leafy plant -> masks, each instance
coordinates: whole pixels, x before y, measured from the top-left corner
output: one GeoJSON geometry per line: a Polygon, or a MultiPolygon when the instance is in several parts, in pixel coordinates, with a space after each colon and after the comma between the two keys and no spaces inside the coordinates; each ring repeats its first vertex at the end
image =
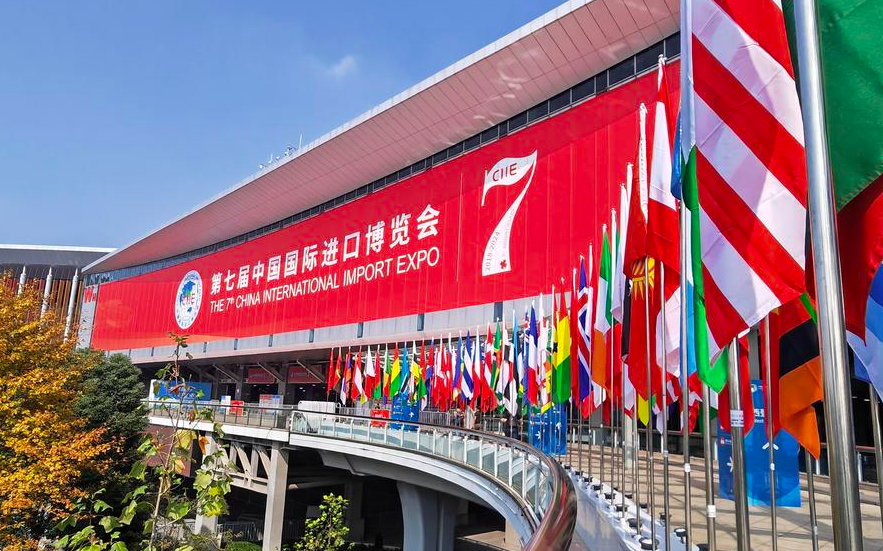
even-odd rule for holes
{"type": "Polygon", "coordinates": [[[199,422],[209,422],[217,438],[223,437],[221,426],[213,420],[213,411],[200,405],[201,393],[192,394],[181,372],[180,357],[192,358],[186,351],[188,337],[170,334],[175,344],[173,360],[157,373],[157,385],[166,385],[167,395],[149,405],[151,415],[167,418],[169,430],[150,431],[137,448],[138,457],[127,476],[136,485],[124,497],[116,510],[101,499],[103,489],[79,500],[73,513],[58,524],[57,529],[62,536],[56,541],[56,548],[74,551],[127,551],[128,547],[121,539],[121,530],[131,525],[139,512],[144,514],[142,550],[153,551],[168,549],[183,551],[217,548],[216,540],[191,534],[184,520],[191,515],[219,516],[227,511],[226,496],[230,490],[232,466],[225,459],[224,451],[206,436],[200,435],[195,428],[199,422]],[[202,464],[194,474],[192,492],[188,493],[183,474],[195,442],[199,446],[203,457],[202,464]]]}
{"type": "Polygon", "coordinates": [[[0,549],[10,550],[36,549],[39,541],[51,531],[53,525],[73,511],[76,501],[89,493],[83,487],[83,475],[89,473],[102,474],[108,468],[111,445],[104,436],[105,429],[91,427],[75,413],[75,407],[83,375],[94,366],[94,359],[76,354],[74,338],[64,339],[64,323],[50,311],[40,315],[42,296],[36,287],[28,285],[19,293],[15,281],[8,274],[0,274],[0,421],[0,549]]]}
{"type": "Polygon", "coordinates": [[[261,551],[261,546],[251,542],[239,541],[235,541],[230,543],[225,546],[225,551],[261,551]]]}
{"type": "Polygon", "coordinates": [[[345,524],[344,518],[348,502],[344,497],[332,494],[323,495],[323,501],[319,508],[321,513],[317,518],[309,520],[305,523],[305,532],[300,541],[295,544],[294,551],[350,551],[353,547],[352,543],[345,541],[350,529],[345,524]]]}

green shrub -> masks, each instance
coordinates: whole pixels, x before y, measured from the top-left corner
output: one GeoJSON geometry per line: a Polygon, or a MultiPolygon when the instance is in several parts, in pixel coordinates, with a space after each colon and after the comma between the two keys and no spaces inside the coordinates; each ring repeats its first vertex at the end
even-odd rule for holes
{"type": "Polygon", "coordinates": [[[237,541],[229,543],[225,547],[225,551],[261,551],[261,546],[257,544],[251,542],[243,541],[237,541]]]}

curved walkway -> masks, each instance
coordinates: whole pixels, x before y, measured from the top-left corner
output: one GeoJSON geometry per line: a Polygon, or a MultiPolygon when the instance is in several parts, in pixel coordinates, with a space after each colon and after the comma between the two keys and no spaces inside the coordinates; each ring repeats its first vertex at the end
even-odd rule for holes
{"type": "MultiPolygon", "coordinates": [[[[240,437],[264,440],[293,447],[317,449],[327,462],[344,461],[350,470],[404,481],[414,486],[460,496],[489,505],[510,522],[527,550],[569,549],[577,517],[577,496],[571,480],[559,463],[525,443],[509,438],[470,430],[391,420],[251,405],[229,407],[213,404],[200,404],[203,411],[210,412],[211,418],[187,423],[188,428],[211,433],[215,422],[220,424],[226,439],[240,437]]],[[[174,426],[168,411],[169,403],[153,402],[148,404],[151,425],[174,426]]]]}

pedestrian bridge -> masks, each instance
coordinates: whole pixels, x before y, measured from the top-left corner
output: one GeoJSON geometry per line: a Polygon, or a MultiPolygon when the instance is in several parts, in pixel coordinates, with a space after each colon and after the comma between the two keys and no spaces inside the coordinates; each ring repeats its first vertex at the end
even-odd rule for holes
{"type": "MultiPolygon", "coordinates": [[[[397,481],[405,521],[404,546],[405,550],[453,549],[457,497],[495,509],[507,522],[526,550],[570,549],[577,520],[577,491],[570,474],[557,461],[523,442],[501,436],[461,428],[295,409],[290,407],[232,406],[207,403],[199,406],[209,416],[199,421],[178,420],[170,402],[149,402],[147,408],[151,425],[194,429],[211,436],[215,422],[221,427],[227,455],[237,468],[233,485],[268,495],[262,547],[269,551],[281,548],[285,490],[298,484],[289,484],[288,449],[315,449],[326,466],[342,468],[356,475],[376,475],[397,481]]],[[[197,519],[197,527],[211,529],[211,519],[197,519]]]]}

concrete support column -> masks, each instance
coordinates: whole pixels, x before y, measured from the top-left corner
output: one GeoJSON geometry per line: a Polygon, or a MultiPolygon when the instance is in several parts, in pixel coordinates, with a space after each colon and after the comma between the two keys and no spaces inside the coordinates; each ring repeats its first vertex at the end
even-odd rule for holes
{"type": "Polygon", "coordinates": [[[363,482],[350,482],[344,485],[344,497],[348,502],[345,521],[347,526],[350,528],[349,537],[350,541],[360,542],[364,537],[364,520],[361,516],[363,495],[363,482]]]}
{"type": "MultiPolygon", "coordinates": [[[[201,514],[197,514],[195,520],[195,533],[205,535],[218,533],[219,516],[206,516],[201,514]]],[[[206,454],[211,454],[217,451],[217,444],[214,438],[210,437],[206,448],[206,454]]]]}
{"type": "Polygon", "coordinates": [[[238,377],[236,383],[234,395],[233,400],[242,400],[244,383],[245,377],[245,368],[241,365],[237,367],[237,371],[238,377]]]}
{"type": "Polygon", "coordinates": [[[195,532],[202,535],[215,534],[218,532],[218,516],[206,516],[198,514],[195,520],[195,532]]]}
{"type": "Polygon", "coordinates": [[[453,551],[454,535],[454,529],[456,524],[457,506],[456,498],[427,489],[399,481],[397,485],[405,521],[404,526],[403,551],[453,551]]]}
{"type": "Polygon", "coordinates": [[[273,442],[271,451],[269,472],[267,473],[268,479],[265,518],[263,534],[263,551],[280,551],[282,543],[282,535],[284,522],[285,500],[288,483],[288,450],[282,448],[278,442],[273,442]]]}
{"type": "Polygon", "coordinates": [[[437,551],[453,551],[459,506],[462,500],[448,494],[438,494],[439,498],[439,507],[438,536],[437,540],[438,544],[437,551]]]}

